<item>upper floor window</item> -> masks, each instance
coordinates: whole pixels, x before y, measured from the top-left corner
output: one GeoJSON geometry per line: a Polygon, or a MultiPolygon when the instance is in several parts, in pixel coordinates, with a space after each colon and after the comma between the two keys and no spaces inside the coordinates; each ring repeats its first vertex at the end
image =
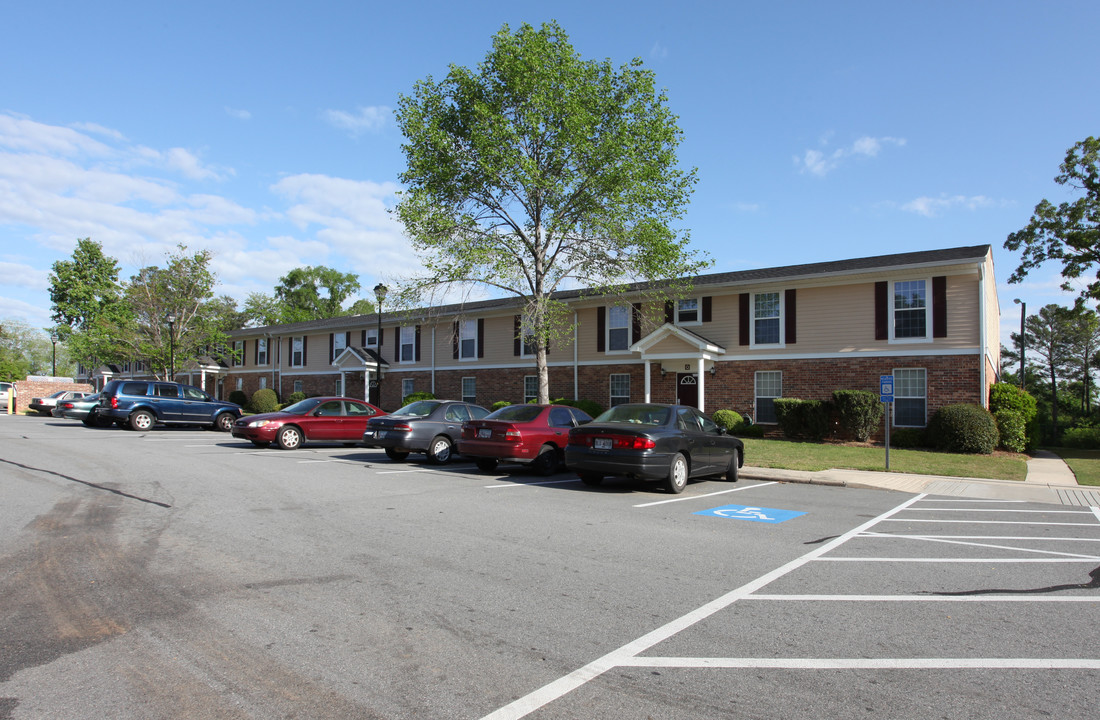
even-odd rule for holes
{"type": "Polygon", "coordinates": [[[782,343],[781,334],[781,294],[777,292],[769,292],[765,293],[755,293],[753,297],[753,337],[752,344],[756,345],[765,344],[778,344],[782,343]]]}
{"type": "Polygon", "coordinates": [[[476,320],[464,320],[459,323],[459,359],[476,359],[478,355],[477,343],[478,339],[478,325],[476,320]]]}
{"type": "Polygon", "coordinates": [[[895,281],[893,296],[893,337],[897,339],[914,338],[927,338],[928,319],[929,305],[925,280],[895,281]]]}
{"type": "Polygon", "coordinates": [[[264,365],[268,364],[268,340],[265,338],[260,338],[256,340],[256,364],[260,365],[264,365]]]}
{"type": "Polygon", "coordinates": [[[333,346],[331,361],[335,359],[346,348],[347,342],[347,337],[346,333],[341,333],[334,333],[333,337],[332,348],[333,346]]]}
{"type": "Polygon", "coordinates": [[[245,341],[233,341],[233,349],[232,366],[239,366],[244,364],[245,341]]]}
{"type": "Polygon", "coordinates": [[[302,367],[305,363],[305,336],[301,336],[291,338],[291,367],[302,367]]]}
{"type": "Polygon", "coordinates": [[[365,331],[365,346],[371,348],[377,348],[378,344],[378,333],[376,328],[370,328],[365,331]]]}
{"type": "Polygon", "coordinates": [[[630,344],[632,319],[631,306],[626,305],[608,307],[607,348],[609,352],[629,350],[630,344]]]}
{"type": "Polygon", "coordinates": [[[681,299],[677,301],[676,312],[676,324],[695,324],[701,321],[699,309],[699,301],[694,297],[689,299],[681,299]]]}
{"type": "Polygon", "coordinates": [[[416,330],[415,326],[402,326],[400,330],[400,362],[415,362],[415,354],[416,330]]]}

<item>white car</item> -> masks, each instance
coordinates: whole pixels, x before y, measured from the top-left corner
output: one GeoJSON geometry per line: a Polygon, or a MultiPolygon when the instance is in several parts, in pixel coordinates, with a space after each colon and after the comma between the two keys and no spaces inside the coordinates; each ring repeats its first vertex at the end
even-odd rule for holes
{"type": "Polygon", "coordinates": [[[8,382],[0,382],[0,410],[6,411],[9,399],[9,392],[13,400],[16,396],[16,391],[14,383],[8,382]]]}
{"type": "Polygon", "coordinates": [[[60,400],[82,399],[88,393],[79,391],[58,391],[47,397],[41,398],[33,398],[29,406],[30,409],[44,415],[51,416],[54,408],[60,400]]]}

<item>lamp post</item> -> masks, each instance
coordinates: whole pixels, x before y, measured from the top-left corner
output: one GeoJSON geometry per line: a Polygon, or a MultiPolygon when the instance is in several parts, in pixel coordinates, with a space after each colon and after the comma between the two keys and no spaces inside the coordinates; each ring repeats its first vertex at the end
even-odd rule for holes
{"type": "Polygon", "coordinates": [[[170,361],[170,369],[168,381],[174,381],[174,326],[177,319],[176,314],[170,314],[166,317],[169,327],[170,361]]]}
{"type": "Polygon", "coordinates": [[[1019,380],[1020,388],[1024,389],[1025,362],[1026,346],[1025,326],[1026,310],[1026,303],[1017,298],[1013,302],[1021,306],[1020,335],[1020,376],[1019,380]]]}
{"type": "Polygon", "coordinates": [[[388,289],[384,284],[380,283],[373,288],[377,302],[376,312],[377,318],[376,352],[378,357],[376,386],[377,390],[376,402],[381,408],[382,394],[382,371],[381,362],[382,358],[381,354],[382,340],[382,309],[383,303],[388,293],[388,289]]]}
{"type": "Polygon", "coordinates": [[[56,346],[58,339],[58,335],[55,333],[51,333],[50,338],[53,347],[52,350],[52,372],[51,376],[56,378],[56,346]]]}

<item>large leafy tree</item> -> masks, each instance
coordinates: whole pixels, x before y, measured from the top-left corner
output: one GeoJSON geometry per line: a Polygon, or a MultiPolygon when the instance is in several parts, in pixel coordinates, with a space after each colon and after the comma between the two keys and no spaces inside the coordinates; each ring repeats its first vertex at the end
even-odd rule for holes
{"type": "Polygon", "coordinates": [[[1056,205],[1045,199],[1037,205],[1027,227],[1009,235],[1004,245],[1007,250],[1022,251],[1021,263],[1009,278],[1010,283],[1022,282],[1029,271],[1051,259],[1062,263],[1063,289],[1073,291],[1073,281],[1088,273],[1095,273],[1095,279],[1088,282],[1080,292],[1080,298],[1100,301],[1100,164],[1100,140],[1091,136],[1069,148],[1054,182],[1081,192],[1082,197],[1056,205]]]}
{"type": "Polygon", "coordinates": [[[1058,389],[1060,380],[1064,380],[1071,375],[1077,365],[1074,344],[1079,332],[1079,311],[1054,304],[1047,304],[1038,313],[1025,318],[1024,338],[1030,363],[1036,366],[1049,384],[1051,403],[1052,440],[1058,437],[1059,400],[1058,389]]]}
{"type": "Polygon", "coordinates": [[[679,169],[676,153],[682,134],[662,92],[655,90],[654,75],[635,60],[617,69],[608,61],[582,60],[560,27],[552,22],[537,29],[525,24],[513,34],[506,24],[493,39],[492,48],[476,70],[452,65],[443,81],[428,78],[416,84],[411,95],[400,97],[397,119],[404,134],[407,170],[400,178],[407,187],[395,209],[426,270],[402,282],[402,302],[419,304],[425,292],[477,285],[526,299],[522,334],[535,345],[541,403],[549,400],[546,345],[561,328],[562,307],[551,298],[554,291],[581,284],[607,293],[632,282],[647,281],[647,287],[670,289],[669,280],[693,275],[708,264],[688,247],[688,235],[673,226],[680,220],[696,179],[695,172],[679,169]]]}
{"type": "Polygon", "coordinates": [[[114,360],[114,349],[109,329],[127,321],[128,312],[119,278],[119,268],[117,260],[104,254],[102,246],[88,238],[78,239],[71,259],[54,262],[49,278],[52,309],[57,333],[75,360],[85,362],[114,360]]]}
{"type": "Polygon", "coordinates": [[[293,269],[280,279],[271,296],[260,293],[250,293],[245,304],[245,314],[260,325],[300,322],[335,317],[347,314],[359,314],[373,312],[373,306],[369,301],[359,300],[346,310],[343,306],[360,288],[358,276],[323,266],[308,266],[293,269]]]}

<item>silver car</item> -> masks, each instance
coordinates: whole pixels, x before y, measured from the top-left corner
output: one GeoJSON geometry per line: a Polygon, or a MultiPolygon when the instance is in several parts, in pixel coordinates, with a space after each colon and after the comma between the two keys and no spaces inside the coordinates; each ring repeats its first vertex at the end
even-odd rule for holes
{"type": "Polygon", "coordinates": [[[456,445],[461,436],[463,422],[484,418],[489,413],[488,409],[461,401],[432,399],[413,402],[390,415],[369,419],[363,438],[363,445],[369,448],[383,448],[390,459],[403,462],[412,452],[425,453],[432,464],[446,464],[456,453],[456,445]]]}

